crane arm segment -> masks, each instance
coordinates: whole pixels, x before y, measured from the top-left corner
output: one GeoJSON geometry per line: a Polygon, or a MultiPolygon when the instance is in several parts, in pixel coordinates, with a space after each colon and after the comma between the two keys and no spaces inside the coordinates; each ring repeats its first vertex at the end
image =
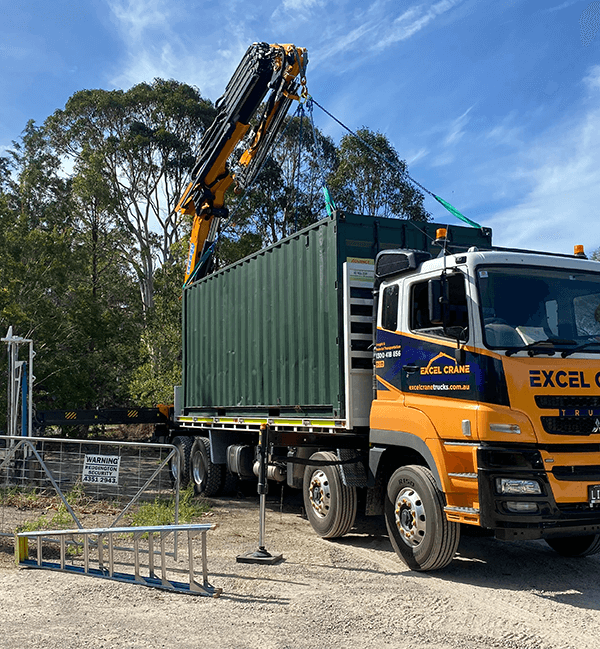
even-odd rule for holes
{"type": "Polygon", "coordinates": [[[239,187],[244,188],[250,185],[260,170],[263,161],[274,142],[292,101],[298,98],[299,83],[305,93],[305,71],[308,60],[306,49],[288,45],[254,43],[247,51],[226,87],[223,96],[216,102],[217,114],[213,122],[204,134],[199,147],[200,151],[191,175],[192,179],[183,194],[176,208],[177,212],[194,216],[185,279],[186,284],[191,277],[201,278],[211,271],[210,259],[205,259],[200,269],[196,267],[215,240],[220,221],[228,216],[224,200],[225,192],[234,180],[239,187]],[[250,133],[250,123],[270,90],[265,105],[256,127],[250,133]],[[232,154],[245,137],[248,144],[238,161],[232,160],[232,154]]]}

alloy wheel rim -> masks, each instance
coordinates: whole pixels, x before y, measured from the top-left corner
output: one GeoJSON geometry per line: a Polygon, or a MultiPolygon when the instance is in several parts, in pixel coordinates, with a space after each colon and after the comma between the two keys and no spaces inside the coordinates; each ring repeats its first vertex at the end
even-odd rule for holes
{"type": "Polygon", "coordinates": [[[424,505],[420,496],[413,488],[406,487],[400,491],[395,502],[395,518],[396,526],[404,543],[410,547],[417,547],[424,540],[427,530],[427,523],[424,505]]]}

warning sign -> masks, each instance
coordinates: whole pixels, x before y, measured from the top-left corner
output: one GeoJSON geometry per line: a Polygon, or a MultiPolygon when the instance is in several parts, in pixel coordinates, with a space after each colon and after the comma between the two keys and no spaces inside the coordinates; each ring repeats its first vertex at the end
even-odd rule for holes
{"type": "Polygon", "coordinates": [[[121,457],[117,456],[102,455],[86,454],[82,474],[82,482],[88,484],[92,483],[103,484],[118,484],[118,480],[121,457]]]}

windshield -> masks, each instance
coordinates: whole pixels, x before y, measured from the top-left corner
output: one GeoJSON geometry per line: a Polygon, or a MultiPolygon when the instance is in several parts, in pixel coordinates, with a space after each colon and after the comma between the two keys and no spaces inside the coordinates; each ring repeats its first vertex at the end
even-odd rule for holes
{"type": "MultiPolygon", "coordinates": [[[[563,346],[579,345],[600,340],[600,274],[576,272],[571,270],[533,267],[488,266],[477,268],[477,279],[484,330],[485,344],[491,348],[523,347],[541,341],[550,341],[563,346]]],[[[600,353],[600,345],[590,345],[588,351],[600,353]]]]}

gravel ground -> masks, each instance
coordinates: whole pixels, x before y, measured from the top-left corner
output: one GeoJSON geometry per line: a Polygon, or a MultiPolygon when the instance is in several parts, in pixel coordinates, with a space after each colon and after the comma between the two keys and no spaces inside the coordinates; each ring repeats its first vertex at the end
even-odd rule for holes
{"type": "Polygon", "coordinates": [[[208,534],[208,564],[211,584],[224,590],[219,599],[196,597],[82,576],[31,569],[16,569],[8,552],[0,553],[0,613],[2,617],[2,649],[164,647],[168,648],[218,646],[236,649],[320,649],[357,647],[455,649],[597,649],[600,644],[600,556],[577,560],[561,558],[541,542],[502,543],[489,538],[463,536],[457,558],[443,571],[424,574],[410,572],[393,554],[381,518],[360,518],[355,529],[342,540],[332,542],[318,538],[301,515],[301,502],[295,495],[282,504],[278,496],[268,500],[266,546],[273,553],[283,553],[285,561],[273,566],[238,564],[235,557],[258,546],[258,498],[212,500],[213,510],[206,522],[218,523],[218,529],[208,534]]]}

